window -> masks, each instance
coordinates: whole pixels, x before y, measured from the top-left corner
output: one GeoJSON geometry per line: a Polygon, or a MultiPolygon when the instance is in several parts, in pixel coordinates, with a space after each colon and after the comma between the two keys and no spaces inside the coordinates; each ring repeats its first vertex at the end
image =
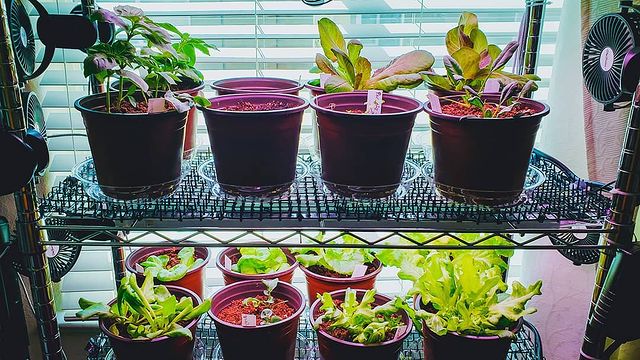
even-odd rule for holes
{"type": "MultiPolygon", "coordinates": [[[[319,48],[316,21],[323,16],[328,16],[341,26],[346,37],[360,39],[365,45],[365,54],[372,60],[374,68],[384,65],[393,57],[416,48],[428,50],[436,56],[436,70],[441,71],[441,57],[445,52],[443,40],[445,32],[455,25],[461,10],[473,11],[479,15],[482,27],[492,42],[502,46],[516,38],[524,7],[524,0],[469,1],[465,0],[399,0],[335,1],[319,7],[308,7],[299,0],[223,0],[213,1],[139,0],[99,2],[101,7],[110,8],[118,4],[131,3],[142,8],[156,19],[171,22],[181,29],[216,45],[221,50],[208,57],[201,57],[198,66],[208,81],[237,76],[261,75],[307,80],[313,77],[308,71],[319,48]]],[[[44,108],[50,134],[82,134],[84,130],[79,113],[72,108],[75,100],[87,93],[87,83],[82,74],[81,63],[83,55],[80,51],[58,50],[51,66],[40,80],[39,92],[44,108]]],[[[114,284],[111,269],[111,252],[107,249],[85,247],[75,268],[64,280],[62,308],[70,311],[77,306],[77,299],[91,290],[91,297],[107,299],[113,297],[114,284]]],[[[49,141],[52,152],[51,181],[56,182],[66,177],[75,163],[89,156],[88,142],[82,137],[58,137],[49,141]]],[[[563,1],[558,0],[548,5],[538,72],[543,79],[537,98],[545,100],[553,62],[555,39],[563,1]]],[[[419,147],[428,140],[426,115],[422,114],[418,119],[412,146],[419,147]]],[[[60,0],[43,2],[50,12],[68,14],[76,3],[60,0]]],[[[402,286],[387,269],[380,284],[387,293],[401,290],[402,286]]],[[[310,112],[307,112],[303,133],[303,146],[309,143],[310,131],[310,112]]],[[[211,267],[209,271],[209,287],[222,284],[219,273],[211,267]]],[[[426,99],[426,88],[420,87],[410,91],[401,91],[422,100],[426,99]]],[[[200,126],[201,144],[206,144],[205,128],[200,126]]]]}

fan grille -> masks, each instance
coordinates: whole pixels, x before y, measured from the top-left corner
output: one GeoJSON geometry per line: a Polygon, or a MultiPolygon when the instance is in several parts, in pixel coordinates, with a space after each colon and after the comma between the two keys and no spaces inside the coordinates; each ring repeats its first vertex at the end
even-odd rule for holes
{"type": "Polygon", "coordinates": [[[13,0],[10,5],[8,22],[12,43],[14,49],[17,66],[21,75],[30,75],[35,71],[36,59],[35,37],[28,14],[22,3],[18,0],[13,0]]]}
{"type": "Polygon", "coordinates": [[[43,110],[40,102],[36,94],[32,92],[23,93],[23,102],[24,114],[27,121],[28,127],[39,131],[45,140],[47,139],[47,131],[45,119],[43,110]]]}
{"type": "Polygon", "coordinates": [[[639,31],[640,15],[633,13],[624,14],[607,14],[596,21],[589,32],[583,51],[583,74],[587,88],[596,101],[606,104],[610,104],[621,100],[622,97],[629,95],[622,86],[622,81],[625,57],[629,51],[635,47],[639,31]]]}

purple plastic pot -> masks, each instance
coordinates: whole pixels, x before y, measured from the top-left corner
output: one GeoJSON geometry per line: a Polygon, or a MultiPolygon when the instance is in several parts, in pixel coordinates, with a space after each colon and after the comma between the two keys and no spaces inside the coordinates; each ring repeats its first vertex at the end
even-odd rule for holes
{"type": "Polygon", "coordinates": [[[323,87],[317,86],[310,84],[311,81],[313,81],[314,80],[310,80],[310,81],[306,82],[304,86],[306,88],[310,91],[313,97],[325,94],[325,91],[323,87]]]}
{"type": "MultiPolygon", "coordinates": [[[[402,349],[403,340],[408,336],[412,329],[412,322],[405,311],[401,311],[402,321],[407,325],[404,331],[391,340],[376,344],[367,345],[351,342],[336,338],[321,330],[317,331],[318,339],[318,347],[321,360],[349,360],[356,359],[379,360],[389,360],[398,359],[402,349]]],[[[321,313],[320,309],[321,303],[320,298],[311,305],[309,313],[311,322],[314,323],[321,313]]],[[[381,294],[376,294],[374,304],[376,306],[382,305],[391,300],[391,298],[381,294]]],[[[344,299],[345,290],[331,292],[332,299],[344,299]]],[[[366,292],[365,290],[356,290],[356,296],[359,302],[366,292]]]]}
{"type": "MultiPolygon", "coordinates": [[[[106,94],[96,94],[80,98],[74,104],[76,109],[80,111],[83,118],[93,159],[98,182],[103,193],[116,199],[157,198],[173,192],[180,183],[186,120],[188,112],[179,113],[175,111],[151,114],[105,113],[106,94]]],[[[112,101],[115,102],[115,94],[112,94],[112,101]]]]}
{"type": "Polygon", "coordinates": [[[377,269],[372,272],[359,277],[355,277],[339,278],[324,276],[311,271],[304,266],[300,266],[300,268],[303,272],[306,280],[309,303],[313,303],[316,299],[318,294],[322,294],[326,292],[332,292],[347,289],[347,288],[369,290],[374,288],[376,279],[382,269],[382,263],[376,258],[373,263],[377,269]]]}
{"type": "MultiPolygon", "coordinates": [[[[480,336],[462,335],[454,332],[450,332],[443,336],[439,336],[432,332],[423,321],[422,327],[424,355],[424,360],[469,360],[471,355],[473,359],[492,360],[504,360],[507,356],[509,350],[511,346],[512,339],[495,336],[480,336]]],[[[512,331],[516,334],[520,331],[523,325],[522,317],[512,331]]],[[[417,296],[415,300],[414,306],[417,310],[421,308],[421,297],[417,296]]]]}
{"type": "MultiPolygon", "coordinates": [[[[518,118],[496,119],[462,118],[455,116],[437,113],[431,110],[430,104],[425,104],[425,111],[430,115],[434,166],[434,179],[437,188],[442,195],[455,201],[488,205],[498,205],[512,202],[519,197],[523,189],[530,158],[541,119],[549,113],[549,107],[542,103],[528,99],[521,99],[521,103],[535,110],[537,114],[518,118]]],[[[498,96],[486,96],[491,102],[498,102],[498,96]]],[[[444,105],[450,98],[445,98],[440,100],[444,105]]]]}
{"type": "Polygon", "coordinates": [[[211,99],[212,104],[209,108],[198,107],[203,111],[213,154],[217,180],[223,190],[229,193],[239,195],[266,196],[276,195],[287,191],[295,178],[297,156],[303,112],[309,105],[305,99],[293,95],[277,94],[237,94],[216,97],[211,99]],[[218,110],[225,107],[235,105],[243,101],[260,104],[276,101],[280,101],[290,104],[292,108],[280,110],[247,112],[218,110]]]}
{"type": "MultiPolygon", "coordinates": [[[[164,283],[166,285],[171,285],[187,289],[192,291],[202,298],[205,296],[206,284],[206,267],[210,260],[211,255],[209,249],[205,247],[195,247],[195,254],[196,258],[203,259],[203,263],[196,267],[189,270],[183,278],[175,281],[164,283]]],[[[136,265],[145,261],[150,255],[161,255],[174,248],[168,247],[150,247],[146,248],[139,248],[130,253],[125,260],[125,266],[128,271],[135,274],[138,281],[140,282],[144,281],[144,271],[140,271],[136,265]]],[[[155,279],[156,283],[162,283],[155,279]]]]}
{"type": "Polygon", "coordinates": [[[298,262],[288,249],[283,249],[290,266],[286,269],[267,274],[244,274],[227,269],[224,265],[224,257],[226,256],[232,260],[232,264],[235,264],[240,257],[240,251],[236,248],[228,248],[219,253],[216,259],[216,266],[222,273],[225,286],[238,282],[248,280],[262,280],[278,278],[281,282],[291,283],[295,269],[299,266],[298,262]]]}
{"type": "Polygon", "coordinates": [[[218,95],[238,94],[259,93],[267,93],[282,94],[297,95],[304,85],[296,81],[287,79],[267,77],[244,77],[240,78],[232,78],[215,81],[211,85],[212,88],[217,91],[218,95]]]}
{"type": "MultiPolygon", "coordinates": [[[[193,356],[194,343],[196,328],[199,318],[191,320],[185,327],[191,331],[193,338],[190,340],[184,337],[175,337],[175,338],[164,336],[149,340],[135,340],[117,335],[110,332],[107,325],[103,320],[99,320],[99,325],[102,332],[108,336],[110,344],[118,360],[160,359],[185,360],[192,360],[193,356]]],[[[167,286],[168,290],[179,299],[186,296],[193,298],[194,307],[202,303],[201,299],[194,293],[185,289],[173,286],[167,286]]],[[[116,301],[114,298],[108,305],[113,305],[116,301]]]]}
{"type": "Polygon", "coordinates": [[[300,316],[305,307],[304,295],[298,289],[287,283],[279,283],[272,293],[274,297],[287,300],[289,305],[296,310],[293,315],[278,323],[255,327],[245,327],[225,322],[218,318],[217,314],[234,300],[261,295],[266,287],[260,280],[247,280],[230,285],[223,288],[212,296],[212,307],[209,313],[215,324],[224,359],[229,360],[263,359],[276,360],[294,360],[295,354],[297,333],[300,316]]]}
{"type": "Polygon", "coordinates": [[[416,115],[422,110],[422,103],[409,97],[389,94],[383,94],[382,114],[376,115],[368,114],[346,113],[346,110],[364,110],[368,92],[358,92],[327,94],[315,97],[311,103],[317,114],[318,119],[323,182],[330,190],[342,195],[374,198],[388,196],[394,193],[400,184],[406,155],[416,115]]]}

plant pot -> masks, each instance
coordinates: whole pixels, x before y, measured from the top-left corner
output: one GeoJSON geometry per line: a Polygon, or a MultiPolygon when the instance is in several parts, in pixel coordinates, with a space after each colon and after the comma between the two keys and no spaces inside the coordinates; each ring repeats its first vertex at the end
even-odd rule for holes
{"type": "MultiPolygon", "coordinates": [[[[192,291],[202,298],[206,295],[206,268],[210,260],[211,255],[209,249],[205,247],[195,247],[195,257],[205,260],[200,265],[194,268],[190,269],[184,277],[178,280],[169,282],[161,282],[154,278],[154,283],[174,286],[184,288],[192,291]]],[[[144,270],[140,271],[140,267],[136,265],[146,260],[149,256],[156,255],[161,255],[169,250],[175,248],[169,247],[143,247],[135,250],[128,255],[125,261],[125,266],[128,272],[134,273],[139,282],[144,281],[144,270]]]]}
{"type": "Polygon", "coordinates": [[[382,269],[382,265],[378,259],[375,259],[373,263],[376,267],[376,270],[370,273],[360,277],[338,278],[330,277],[317,274],[313,272],[301,265],[300,268],[303,272],[306,280],[309,303],[313,303],[316,299],[318,294],[322,294],[326,292],[332,292],[349,288],[354,289],[358,289],[369,290],[375,287],[376,278],[382,269]]]}
{"type": "MultiPolygon", "coordinates": [[[[505,360],[512,343],[512,339],[495,336],[480,336],[462,335],[454,332],[450,332],[442,336],[438,336],[429,329],[423,321],[422,328],[424,355],[424,360],[467,360],[471,357],[475,359],[490,360],[505,360]]],[[[521,317],[516,326],[512,331],[516,334],[520,331],[523,325],[523,320],[521,317]]],[[[413,307],[419,310],[421,303],[421,297],[417,296],[413,307]]]]}
{"type": "Polygon", "coordinates": [[[287,94],[292,95],[297,95],[304,85],[296,81],[282,78],[262,77],[243,77],[239,78],[232,78],[215,81],[211,85],[212,88],[217,91],[218,95],[240,94],[259,93],[287,94]]]}
{"type": "MultiPolygon", "coordinates": [[[[437,189],[444,196],[455,201],[469,203],[487,205],[499,205],[511,203],[519,197],[523,189],[530,158],[538,129],[542,118],[549,113],[548,105],[529,99],[520,99],[523,104],[534,109],[537,114],[518,118],[492,119],[464,118],[432,112],[429,104],[425,104],[425,110],[430,115],[434,168],[434,181],[437,189]]],[[[498,102],[498,97],[489,95],[487,99],[498,102]]]]}
{"type": "MultiPolygon", "coordinates": [[[[312,112],[311,120],[312,124],[312,142],[313,142],[311,151],[313,156],[317,159],[321,158],[320,157],[320,144],[318,127],[317,116],[316,112],[312,112]]],[[[312,97],[314,97],[325,94],[325,89],[319,86],[312,85],[306,81],[305,86],[311,93],[312,97]]]]}
{"type": "Polygon", "coordinates": [[[288,249],[283,249],[284,252],[288,260],[290,266],[286,269],[267,274],[244,274],[225,268],[224,263],[224,257],[227,256],[235,263],[234,259],[239,258],[240,256],[240,251],[236,248],[228,248],[219,253],[216,259],[216,266],[222,273],[225,286],[238,282],[248,280],[265,280],[278,278],[280,282],[285,282],[291,284],[294,272],[299,264],[295,258],[288,249]]]}
{"type": "MultiPolygon", "coordinates": [[[[393,339],[382,343],[366,345],[347,341],[337,338],[321,330],[316,330],[318,341],[318,349],[321,360],[349,360],[356,359],[379,360],[397,360],[401,354],[403,341],[410,333],[412,329],[412,322],[405,311],[401,311],[402,321],[407,325],[405,329],[393,339]]],[[[321,303],[320,298],[311,305],[309,313],[311,322],[314,323],[321,313],[320,309],[321,303]]],[[[378,306],[387,303],[391,298],[381,294],[376,294],[373,305],[378,306]]],[[[344,299],[345,290],[331,292],[332,299],[344,299]]],[[[359,290],[355,293],[359,302],[367,291],[359,290]]]]}
{"type": "Polygon", "coordinates": [[[214,159],[217,180],[222,190],[233,195],[266,196],[278,195],[287,191],[295,178],[297,156],[303,112],[309,105],[305,99],[292,95],[278,94],[236,94],[211,98],[212,107],[200,108],[204,115],[214,159]],[[258,105],[274,101],[280,101],[290,104],[295,107],[280,110],[260,111],[227,111],[218,109],[237,104],[241,101],[248,101],[258,105]]]}
{"type": "Polygon", "coordinates": [[[141,198],[157,198],[171,193],[177,189],[181,179],[181,169],[187,112],[180,113],[173,111],[151,114],[135,114],[107,113],[99,109],[105,105],[106,94],[95,94],[78,99],[74,104],[76,109],[80,111],[83,118],[93,159],[98,182],[102,191],[108,196],[125,200],[141,198]]]}
{"type": "Polygon", "coordinates": [[[346,113],[345,110],[358,109],[364,111],[368,92],[358,92],[327,94],[315,97],[311,103],[317,114],[318,119],[323,182],[330,190],[344,196],[352,197],[373,198],[385,197],[394,193],[400,184],[406,155],[416,115],[422,108],[422,104],[414,99],[398,95],[384,94],[383,99],[382,115],[346,113]]]}
{"type": "Polygon", "coordinates": [[[233,300],[262,295],[265,288],[264,284],[258,280],[247,280],[230,285],[223,288],[212,296],[212,307],[209,313],[215,324],[224,360],[270,359],[268,360],[293,360],[295,356],[296,340],[299,321],[300,316],[305,307],[304,294],[288,283],[279,283],[272,293],[274,297],[286,299],[291,307],[296,310],[293,315],[280,322],[263,326],[253,327],[244,327],[222,321],[216,315],[233,300]]]}
{"type": "MultiPolygon", "coordinates": [[[[111,347],[115,355],[118,360],[160,359],[185,360],[192,360],[196,334],[196,327],[199,319],[194,319],[184,326],[191,331],[193,337],[192,341],[183,337],[175,337],[175,338],[164,336],[149,340],[136,340],[116,335],[110,332],[103,320],[99,320],[99,325],[102,332],[108,336],[111,347]]],[[[201,299],[194,293],[185,289],[173,286],[167,286],[170,292],[178,298],[188,296],[193,299],[194,307],[202,303],[201,299]]],[[[115,299],[108,304],[111,305],[115,303],[115,299]]]]}
{"type": "Polygon", "coordinates": [[[304,84],[304,87],[308,89],[311,93],[313,97],[325,94],[326,93],[323,87],[317,86],[310,84],[310,83],[311,80],[304,84]]]}

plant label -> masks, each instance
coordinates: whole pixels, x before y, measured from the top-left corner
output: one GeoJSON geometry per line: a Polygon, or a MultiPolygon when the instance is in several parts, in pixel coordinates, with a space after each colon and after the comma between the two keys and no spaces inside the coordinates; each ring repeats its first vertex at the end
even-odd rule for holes
{"type": "Polygon", "coordinates": [[[225,255],[224,258],[224,268],[228,270],[231,270],[232,264],[232,262],[230,258],[229,257],[225,255]]]}
{"type": "Polygon", "coordinates": [[[365,114],[381,114],[382,107],[383,101],[382,97],[383,92],[380,90],[368,90],[367,95],[366,109],[365,114]]]}
{"type": "Polygon", "coordinates": [[[144,273],[144,268],[138,263],[136,263],[134,267],[136,271],[140,273],[144,273]]]}
{"type": "Polygon", "coordinates": [[[326,74],[322,73],[324,74],[320,74],[320,87],[324,88],[325,85],[327,81],[331,76],[330,74],[326,74]]]}
{"type": "Polygon", "coordinates": [[[361,277],[365,275],[368,269],[369,268],[365,265],[357,265],[354,270],[351,276],[353,278],[361,277]]]}
{"type": "Polygon", "coordinates": [[[498,80],[494,79],[488,79],[485,84],[484,93],[499,93],[500,91],[500,84],[498,80]]]}
{"type": "Polygon", "coordinates": [[[256,321],[256,315],[250,314],[242,314],[242,320],[241,325],[244,327],[256,327],[257,322],[256,321]]]}
{"type": "Polygon", "coordinates": [[[442,113],[442,110],[440,100],[438,96],[432,93],[428,93],[428,98],[430,106],[433,111],[438,113],[442,113]]]}
{"type": "Polygon", "coordinates": [[[148,101],[148,113],[157,113],[164,112],[165,110],[165,99],[163,98],[149,98],[148,101]]]}
{"type": "Polygon", "coordinates": [[[403,325],[398,327],[395,334],[394,339],[396,339],[402,336],[406,330],[407,326],[408,325],[403,325]]]}

